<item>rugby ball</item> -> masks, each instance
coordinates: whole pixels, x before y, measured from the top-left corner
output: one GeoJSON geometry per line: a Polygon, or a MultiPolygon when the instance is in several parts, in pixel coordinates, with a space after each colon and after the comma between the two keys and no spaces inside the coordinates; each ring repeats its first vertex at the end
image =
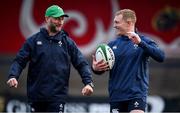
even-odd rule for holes
{"type": "Polygon", "coordinates": [[[97,62],[101,61],[102,59],[106,62],[108,63],[110,69],[112,69],[114,65],[115,59],[114,53],[112,49],[106,44],[101,44],[97,47],[96,51],[95,56],[97,62]]]}

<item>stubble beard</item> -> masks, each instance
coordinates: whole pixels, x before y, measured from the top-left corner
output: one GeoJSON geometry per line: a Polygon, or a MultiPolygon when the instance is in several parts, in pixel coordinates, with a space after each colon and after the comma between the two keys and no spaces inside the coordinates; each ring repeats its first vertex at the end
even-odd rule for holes
{"type": "Polygon", "coordinates": [[[59,32],[58,31],[56,28],[56,25],[52,23],[50,23],[49,26],[50,32],[55,33],[59,32]]]}

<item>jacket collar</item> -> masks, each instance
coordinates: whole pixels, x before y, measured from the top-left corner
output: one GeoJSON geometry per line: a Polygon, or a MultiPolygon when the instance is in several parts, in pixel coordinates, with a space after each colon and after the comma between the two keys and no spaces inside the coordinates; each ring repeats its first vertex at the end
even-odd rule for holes
{"type": "Polygon", "coordinates": [[[117,37],[118,39],[123,40],[129,40],[128,36],[122,35],[121,35],[117,37]]]}

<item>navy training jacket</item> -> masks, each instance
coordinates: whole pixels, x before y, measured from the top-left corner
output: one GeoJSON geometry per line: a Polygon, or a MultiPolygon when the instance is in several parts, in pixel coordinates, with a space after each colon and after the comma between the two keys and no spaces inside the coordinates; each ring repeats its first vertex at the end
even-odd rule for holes
{"type": "Polygon", "coordinates": [[[115,63],[113,67],[110,71],[109,82],[109,90],[110,102],[124,101],[136,98],[143,98],[144,102],[145,101],[148,93],[149,81],[149,71],[148,66],[150,57],[159,62],[160,62],[164,61],[165,57],[165,55],[163,51],[159,48],[155,42],[148,38],[144,36],[140,36],[141,40],[140,44],[137,45],[132,42],[127,36],[121,36],[119,37],[118,37],[113,41],[108,44],[112,49],[115,55],[115,63]]]}
{"type": "Polygon", "coordinates": [[[18,53],[12,64],[9,73],[9,77],[7,78],[14,78],[18,79],[22,71],[26,66],[29,60],[29,63],[27,81],[27,91],[28,99],[30,102],[37,101],[58,101],[65,102],[66,96],[67,98],[69,80],[70,74],[71,62],[75,68],[76,69],[77,69],[81,77],[84,84],[84,85],[88,84],[92,81],[92,77],[90,69],[88,63],[79,50],[76,45],[69,37],[67,33],[63,30],[62,30],[57,34],[54,36],[50,37],[48,34],[47,30],[45,28],[41,28],[39,32],[28,38],[23,46],[18,53]]]}

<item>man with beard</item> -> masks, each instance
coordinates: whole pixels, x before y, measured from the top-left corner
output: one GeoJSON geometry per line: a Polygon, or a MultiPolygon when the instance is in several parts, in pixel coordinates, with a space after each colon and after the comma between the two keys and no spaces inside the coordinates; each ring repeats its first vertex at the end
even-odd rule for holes
{"type": "MultiPolygon", "coordinates": [[[[163,62],[165,57],[164,53],[153,40],[150,39],[146,36],[144,36],[135,31],[136,15],[134,11],[129,9],[123,9],[121,10],[116,12],[114,20],[114,27],[116,31],[117,38],[108,44],[112,49],[114,53],[115,57],[115,63],[113,67],[110,71],[109,82],[109,87],[110,107],[110,111],[113,113],[123,112],[138,113],[143,113],[145,112],[146,104],[146,99],[148,94],[149,80],[148,65],[150,57],[159,62],[163,62]]],[[[97,62],[94,56],[93,57],[92,69],[96,74],[100,74],[108,70],[109,70],[109,68],[106,62],[102,61],[97,62]]]]}
{"type": "Polygon", "coordinates": [[[82,94],[87,96],[92,94],[93,92],[92,76],[91,73],[90,68],[87,62],[73,40],[67,35],[69,34],[62,29],[64,22],[64,18],[69,16],[64,13],[63,9],[56,5],[53,5],[46,9],[45,16],[46,27],[41,28],[39,32],[35,34],[28,38],[18,53],[11,66],[9,73],[7,84],[11,87],[17,88],[18,84],[18,79],[22,71],[26,66],[29,61],[28,75],[27,78],[27,91],[28,101],[33,111],[38,112],[64,112],[64,107],[68,91],[71,63],[78,71],[80,75],[85,86],[82,90],[82,94]]]}

